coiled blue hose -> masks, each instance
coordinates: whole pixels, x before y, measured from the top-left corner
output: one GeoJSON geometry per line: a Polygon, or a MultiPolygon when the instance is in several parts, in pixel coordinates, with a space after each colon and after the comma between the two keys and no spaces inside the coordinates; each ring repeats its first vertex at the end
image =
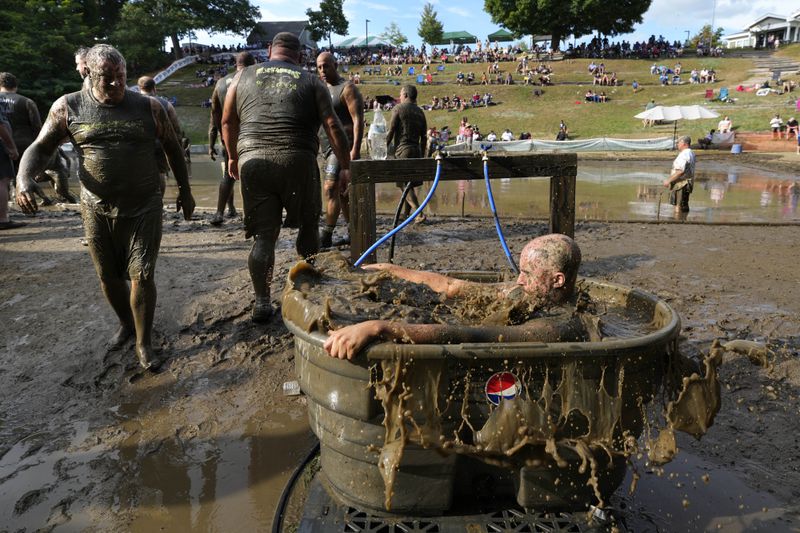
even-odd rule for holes
{"type": "Polygon", "coordinates": [[[429,202],[433,195],[439,183],[441,171],[441,157],[437,157],[437,164],[435,177],[431,188],[426,197],[415,211],[404,221],[398,226],[377,241],[362,254],[354,264],[355,267],[359,267],[366,259],[371,254],[381,245],[413,221],[429,202]]]}
{"type": "Polygon", "coordinates": [[[488,166],[488,158],[484,152],[483,163],[484,177],[485,179],[487,194],[494,219],[495,227],[503,249],[514,273],[519,275],[519,270],[508,247],[501,227],[496,208],[493,196],[489,177],[488,166]]]}

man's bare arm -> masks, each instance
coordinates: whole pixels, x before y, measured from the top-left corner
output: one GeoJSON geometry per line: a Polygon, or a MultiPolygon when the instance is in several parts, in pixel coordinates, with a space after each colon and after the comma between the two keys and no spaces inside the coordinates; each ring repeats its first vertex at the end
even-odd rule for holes
{"type": "Polygon", "coordinates": [[[324,344],[324,349],[333,357],[350,360],[370,343],[376,341],[395,341],[416,344],[441,344],[519,342],[560,342],[585,340],[587,335],[585,328],[579,318],[564,319],[548,318],[540,318],[515,326],[470,326],[435,324],[413,324],[393,321],[375,320],[359,323],[330,332],[324,344]]]}
{"type": "Polygon", "coordinates": [[[363,109],[364,105],[363,98],[357,87],[353,83],[348,83],[345,88],[342,95],[347,105],[353,124],[353,144],[350,151],[350,156],[351,160],[360,159],[360,152],[364,129],[364,113],[363,109]]]}
{"type": "Polygon", "coordinates": [[[395,135],[397,122],[399,121],[398,114],[396,113],[396,109],[393,109],[391,115],[386,140],[387,147],[391,145],[395,135]]]}
{"type": "Polygon", "coordinates": [[[37,137],[40,131],[42,127],[42,123],[39,111],[36,105],[33,101],[29,100],[28,103],[28,109],[29,121],[31,125],[33,135],[37,137]]]}
{"type": "Polygon", "coordinates": [[[20,163],[17,178],[17,191],[16,202],[25,213],[32,214],[37,211],[37,205],[33,192],[39,189],[34,179],[45,170],[52,156],[60,144],[68,138],[66,98],[62,96],[54,103],[49,112],[47,118],[36,139],[25,152],[20,163]]]}
{"type": "Polygon", "coordinates": [[[191,193],[191,188],[189,182],[188,172],[183,154],[183,150],[169,118],[160,103],[155,99],[150,99],[151,109],[156,126],[156,134],[161,144],[177,183],[179,191],[176,205],[178,210],[183,210],[185,220],[190,219],[195,207],[195,202],[191,193]]]}
{"type": "Polygon", "coordinates": [[[421,157],[426,157],[427,151],[427,121],[423,112],[422,117],[423,127],[421,131],[419,140],[420,150],[421,157]]]}
{"type": "Polygon", "coordinates": [[[208,132],[209,148],[209,155],[213,161],[215,160],[216,152],[215,146],[218,137],[221,133],[222,113],[223,112],[218,93],[215,87],[211,97],[211,106],[209,128],[208,132]]]}
{"type": "Polygon", "coordinates": [[[238,139],[240,124],[240,119],[237,108],[236,98],[238,83],[242,71],[238,71],[228,89],[223,107],[221,123],[223,142],[226,148],[228,155],[228,169],[230,176],[237,180],[239,179],[238,158],[238,139]]]}
{"type": "Polygon", "coordinates": [[[438,273],[411,269],[388,263],[376,263],[378,264],[364,265],[365,269],[383,270],[388,272],[394,276],[414,283],[423,284],[435,291],[448,297],[455,297],[462,293],[465,288],[478,285],[485,286],[483,283],[479,284],[464,280],[454,278],[438,273]]]}

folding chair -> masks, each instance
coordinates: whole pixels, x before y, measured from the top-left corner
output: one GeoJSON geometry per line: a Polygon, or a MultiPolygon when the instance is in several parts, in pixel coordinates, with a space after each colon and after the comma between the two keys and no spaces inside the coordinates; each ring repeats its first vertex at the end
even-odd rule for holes
{"type": "Polygon", "coordinates": [[[425,82],[425,77],[423,74],[419,74],[416,78],[416,83],[419,84],[424,84],[425,82]]]}
{"type": "Polygon", "coordinates": [[[712,89],[706,89],[705,94],[705,98],[708,99],[714,99],[714,90],[712,89]]]}

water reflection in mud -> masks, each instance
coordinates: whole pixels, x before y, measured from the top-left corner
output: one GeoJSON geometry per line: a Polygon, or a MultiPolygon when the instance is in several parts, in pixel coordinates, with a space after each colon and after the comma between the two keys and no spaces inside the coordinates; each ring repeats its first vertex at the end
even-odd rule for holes
{"type": "MultiPolygon", "coordinates": [[[[795,185],[795,177],[726,162],[700,160],[697,165],[697,182],[691,199],[689,221],[724,222],[773,222],[800,221],[797,208],[800,197],[800,184],[795,185]]],[[[578,220],[653,220],[660,211],[660,219],[670,219],[675,213],[661,184],[669,169],[669,163],[648,161],[580,161],[578,168],[576,204],[578,220]]],[[[547,179],[493,179],[493,192],[501,217],[547,217],[549,187],[547,179]]],[[[441,183],[428,209],[438,215],[491,215],[483,181],[445,181],[441,183]]],[[[192,187],[198,206],[210,208],[216,205],[220,166],[204,156],[196,157],[192,169],[192,187]]],[[[376,188],[379,212],[394,212],[400,193],[394,184],[380,184],[376,188]]],[[[170,180],[169,201],[175,197],[174,181],[170,180]]],[[[242,204],[238,184],[235,193],[237,206],[242,204]]],[[[426,193],[428,184],[423,184],[421,195],[426,193]]]]}

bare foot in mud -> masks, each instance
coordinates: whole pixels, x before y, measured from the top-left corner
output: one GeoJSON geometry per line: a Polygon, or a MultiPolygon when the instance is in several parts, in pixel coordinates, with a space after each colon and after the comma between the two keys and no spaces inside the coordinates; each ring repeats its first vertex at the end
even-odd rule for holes
{"type": "Polygon", "coordinates": [[[126,325],[120,325],[118,329],[108,342],[106,346],[108,351],[114,351],[122,348],[133,335],[134,333],[134,329],[126,325]]]}
{"type": "Polygon", "coordinates": [[[146,370],[156,371],[161,366],[161,361],[155,354],[151,346],[137,345],[136,350],[137,356],[141,367],[146,370]]]}

